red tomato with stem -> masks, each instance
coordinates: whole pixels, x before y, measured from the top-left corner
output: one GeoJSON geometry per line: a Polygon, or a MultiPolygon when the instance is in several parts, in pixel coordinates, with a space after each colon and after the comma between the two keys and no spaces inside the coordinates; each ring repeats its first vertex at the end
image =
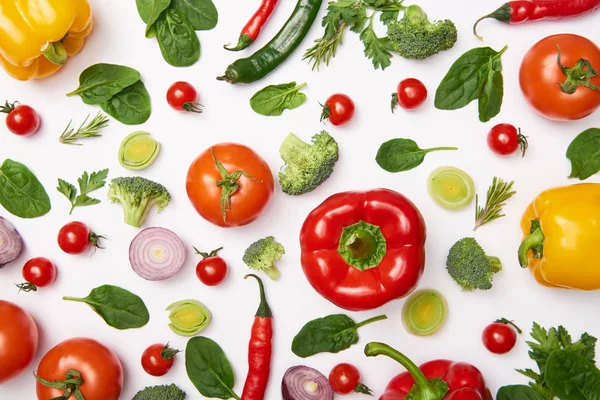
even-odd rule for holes
{"type": "Polygon", "coordinates": [[[69,254],[80,254],[86,251],[91,246],[102,249],[99,243],[100,239],[105,238],[104,236],[98,235],[93,232],[82,222],[74,221],[63,226],[59,232],[58,237],[58,243],[60,248],[65,252],[69,254]]]}
{"type": "Polygon", "coordinates": [[[8,114],[6,121],[7,128],[14,134],[21,136],[26,136],[31,135],[37,132],[40,126],[40,118],[36,111],[31,107],[27,105],[21,105],[17,102],[10,103],[7,101],[4,106],[0,106],[0,112],[8,114]]]}
{"type": "Polygon", "coordinates": [[[337,126],[345,124],[351,120],[355,111],[355,105],[351,98],[344,94],[334,94],[327,99],[323,107],[321,117],[321,121],[328,119],[333,125],[337,126]]]}
{"type": "Polygon", "coordinates": [[[171,85],[168,90],[166,96],[168,104],[175,110],[202,113],[202,104],[197,103],[198,97],[197,91],[190,83],[179,81],[171,85]]]}
{"type": "Polygon", "coordinates": [[[408,110],[417,108],[427,99],[427,90],[423,83],[417,79],[413,78],[408,78],[403,80],[398,84],[396,93],[392,94],[392,113],[397,105],[399,105],[403,108],[408,110]]]}
{"type": "Polygon", "coordinates": [[[142,367],[149,375],[156,376],[163,376],[172,368],[175,356],[180,350],[170,348],[168,342],[167,345],[159,344],[154,344],[150,346],[143,352],[141,360],[142,367]]]}
{"type": "Polygon", "coordinates": [[[346,363],[342,363],[335,366],[331,371],[329,375],[329,383],[333,391],[338,394],[348,394],[352,392],[362,393],[371,395],[372,391],[367,387],[359,382],[361,377],[359,370],[353,365],[346,363]]]}
{"type": "Polygon", "coordinates": [[[490,149],[497,154],[502,155],[508,155],[513,153],[520,147],[522,156],[524,156],[528,147],[527,137],[520,133],[520,129],[515,128],[514,125],[503,123],[495,126],[489,131],[487,138],[487,142],[490,149]]]}
{"type": "Polygon", "coordinates": [[[203,257],[198,263],[196,267],[196,275],[201,282],[208,286],[215,286],[222,282],[226,278],[228,271],[227,265],[224,259],[217,255],[217,254],[223,247],[214,250],[209,253],[201,252],[196,248],[194,247],[195,252],[203,257]]]}
{"type": "Polygon", "coordinates": [[[26,262],[22,270],[23,277],[27,283],[19,284],[16,286],[25,291],[36,291],[38,287],[44,287],[48,286],[54,282],[56,277],[56,268],[53,262],[44,257],[35,257],[26,262]]]}
{"type": "Polygon", "coordinates": [[[29,366],[35,356],[38,347],[39,337],[37,325],[33,319],[27,312],[17,305],[7,301],[0,300],[0,341],[0,384],[8,381],[20,374],[29,366]]]}
{"type": "Polygon", "coordinates": [[[509,320],[502,318],[487,326],[482,333],[482,340],[485,347],[491,352],[495,354],[505,354],[513,349],[517,340],[517,333],[521,334],[522,330],[509,320]]]}

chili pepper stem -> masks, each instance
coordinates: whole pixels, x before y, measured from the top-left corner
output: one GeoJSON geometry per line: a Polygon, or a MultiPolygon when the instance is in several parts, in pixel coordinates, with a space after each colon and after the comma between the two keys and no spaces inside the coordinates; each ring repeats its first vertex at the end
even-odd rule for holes
{"type": "Polygon", "coordinates": [[[384,320],[388,319],[386,315],[381,315],[366,320],[356,324],[355,328],[357,329],[361,327],[378,321],[384,320]]]}
{"type": "Polygon", "coordinates": [[[239,51],[245,49],[250,46],[253,42],[255,40],[253,40],[246,34],[241,34],[239,37],[237,45],[234,47],[229,47],[232,43],[228,43],[223,46],[225,50],[232,51],[239,51]]]}
{"type": "Polygon", "coordinates": [[[501,22],[509,23],[512,16],[510,5],[506,3],[499,8],[493,12],[482,17],[478,19],[475,23],[473,27],[473,33],[479,40],[483,41],[483,37],[477,33],[477,27],[480,22],[485,19],[492,18],[497,20],[501,22]]]}
{"type": "Polygon", "coordinates": [[[544,241],[544,236],[542,230],[538,228],[523,240],[518,250],[519,264],[524,268],[528,266],[528,252],[534,247],[542,245],[544,241]]]}
{"type": "Polygon", "coordinates": [[[253,274],[249,274],[243,277],[246,279],[249,277],[252,277],[256,279],[258,283],[259,287],[260,295],[260,303],[256,315],[258,317],[267,318],[271,318],[272,314],[269,306],[266,300],[265,292],[263,283],[261,279],[257,275],[253,274]]]}

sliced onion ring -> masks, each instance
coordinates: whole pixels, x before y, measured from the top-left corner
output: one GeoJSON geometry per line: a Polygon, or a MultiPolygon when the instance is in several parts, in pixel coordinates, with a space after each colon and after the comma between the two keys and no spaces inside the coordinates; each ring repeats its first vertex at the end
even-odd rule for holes
{"type": "Polygon", "coordinates": [[[23,241],[17,230],[15,228],[10,222],[2,217],[0,217],[0,269],[17,259],[20,255],[23,249],[23,241]]]}
{"type": "Polygon", "coordinates": [[[288,369],[284,375],[282,382],[282,394],[283,400],[333,400],[334,396],[334,392],[330,386],[327,378],[317,370],[306,366],[296,366],[288,369]]]}
{"type": "Polygon", "coordinates": [[[173,232],[167,229],[158,227],[152,227],[141,230],[132,241],[129,250],[129,255],[130,263],[134,271],[141,277],[147,280],[155,281],[168,279],[180,270],[184,263],[186,258],[186,250],[183,241],[173,232]]]}

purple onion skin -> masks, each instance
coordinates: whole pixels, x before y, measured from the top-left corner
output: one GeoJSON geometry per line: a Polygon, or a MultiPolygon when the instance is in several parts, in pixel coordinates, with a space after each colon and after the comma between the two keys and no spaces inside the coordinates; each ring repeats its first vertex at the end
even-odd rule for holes
{"type": "Polygon", "coordinates": [[[0,217],[0,229],[5,232],[13,239],[15,243],[13,243],[14,248],[7,254],[0,249],[0,269],[16,260],[21,254],[23,250],[24,244],[22,238],[18,232],[15,228],[9,221],[2,217],[0,217]]]}
{"type": "Polygon", "coordinates": [[[330,386],[327,378],[318,371],[312,368],[305,366],[296,366],[288,369],[284,375],[282,382],[282,396],[283,400],[334,400],[334,393],[330,386]],[[293,391],[288,387],[292,378],[301,374],[304,374],[312,381],[317,383],[322,392],[318,397],[309,394],[303,395],[304,388],[302,386],[299,394],[297,390],[293,391]]]}

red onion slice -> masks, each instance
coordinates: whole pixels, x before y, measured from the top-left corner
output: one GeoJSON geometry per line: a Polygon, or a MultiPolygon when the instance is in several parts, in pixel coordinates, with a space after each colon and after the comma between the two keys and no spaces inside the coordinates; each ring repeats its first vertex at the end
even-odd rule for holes
{"type": "Polygon", "coordinates": [[[283,400],[333,400],[334,393],[330,386],[327,378],[318,371],[312,368],[305,366],[297,366],[289,368],[282,379],[282,394],[283,400]]]}
{"type": "Polygon", "coordinates": [[[15,228],[10,222],[2,217],[0,217],[0,269],[6,265],[16,260],[20,255],[23,249],[23,241],[17,230],[15,228]]]}
{"type": "Polygon", "coordinates": [[[186,258],[186,250],[183,241],[173,232],[167,229],[158,227],[152,227],[141,230],[138,234],[131,242],[129,250],[129,255],[130,263],[134,271],[141,277],[145,279],[154,281],[167,279],[177,273],[184,263],[186,258]]]}

